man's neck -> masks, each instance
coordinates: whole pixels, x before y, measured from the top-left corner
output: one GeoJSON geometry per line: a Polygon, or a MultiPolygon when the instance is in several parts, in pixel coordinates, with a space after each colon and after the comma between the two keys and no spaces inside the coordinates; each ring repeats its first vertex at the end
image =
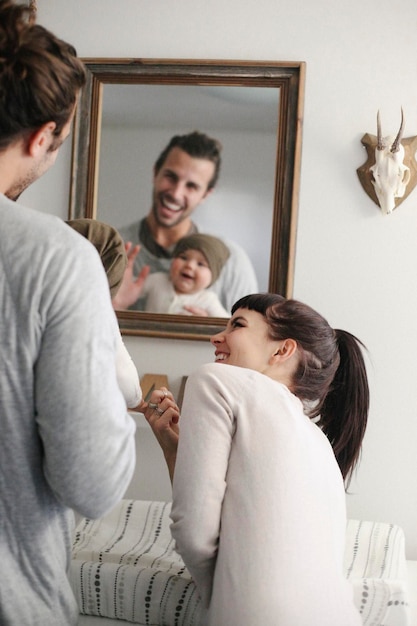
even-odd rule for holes
{"type": "Polygon", "coordinates": [[[165,227],[158,224],[152,214],[149,214],[146,219],[149,229],[155,242],[164,248],[169,248],[175,244],[180,238],[189,234],[192,224],[191,220],[188,218],[176,225],[171,227],[165,227]]]}
{"type": "Polygon", "coordinates": [[[27,176],[25,155],[21,140],[12,144],[2,151],[0,151],[0,170],[1,174],[0,181],[0,192],[10,199],[17,200],[23,190],[22,185],[18,182],[27,176]],[[18,191],[14,191],[16,188],[18,191]]]}

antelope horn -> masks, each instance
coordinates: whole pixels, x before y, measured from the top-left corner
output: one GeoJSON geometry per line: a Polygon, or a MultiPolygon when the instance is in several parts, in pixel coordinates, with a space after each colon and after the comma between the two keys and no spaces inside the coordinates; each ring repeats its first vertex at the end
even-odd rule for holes
{"type": "Polygon", "coordinates": [[[377,116],[377,144],[376,149],[379,150],[383,150],[384,148],[384,142],[382,136],[381,126],[380,117],[380,113],[378,109],[377,116]]]}
{"type": "Polygon", "coordinates": [[[396,137],[390,149],[390,152],[393,153],[397,152],[399,149],[399,145],[401,141],[404,129],[404,116],[402,106],[401,108],[401,121],[400,128],[396,137]]]}

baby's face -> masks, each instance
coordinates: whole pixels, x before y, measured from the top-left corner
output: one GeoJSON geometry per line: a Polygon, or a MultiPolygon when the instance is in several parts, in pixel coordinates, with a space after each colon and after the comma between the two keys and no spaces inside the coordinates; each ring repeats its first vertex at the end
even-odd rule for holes
{"type": "Polygon", "coordinates": [[[183,252],[172,260],[170,271],[170,277],[173,285],[176,292],[182,294],[193,294],[208,287],[212,279],[212,273],[210,269],[206,257],[198,250],[190,249],[183,252]]]}

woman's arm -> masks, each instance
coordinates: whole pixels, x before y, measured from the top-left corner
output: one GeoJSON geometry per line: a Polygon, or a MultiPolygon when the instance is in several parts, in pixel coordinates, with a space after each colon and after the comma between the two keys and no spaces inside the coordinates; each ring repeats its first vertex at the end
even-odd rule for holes
{"type": "Polygon", "coordinates": [[[218,547],[222,507],[226,486],[226,478],[234,425],[232,411],[226,399],[227,395],[218,377],[222,365],[211,365],[202,367],[189,377],[186,385],[181,422],[181,429],[173,485],[172,521],[171,530],[179,551],[196,584],[203,601],[207,605],[210,598],[218,547]]]}

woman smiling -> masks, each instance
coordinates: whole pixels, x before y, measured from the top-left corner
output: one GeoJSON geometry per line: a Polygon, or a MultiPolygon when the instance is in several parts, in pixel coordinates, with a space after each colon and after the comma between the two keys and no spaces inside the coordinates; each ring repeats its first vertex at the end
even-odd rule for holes
{"type": "MultiPolygon", "coordinates": [[[[305,304],[273,294],[255,294],[239,300],[234,306],[226,329],[212,338],[216,362],[200,367],[187,381],[180,423],[180,434],[173,481],[172,533],[180,553],[195,582],[206,611],[204,623],[212,626],[359,626],[362,620],[354,605],[351,588],[344,578],[342,566],[346,524],[345,487],[358,460],[367,420],[369,401],[368,383],[360,342],[348,332],[332,329],[323,317],[305,304]]],[[[165,422],[161,414],[159,426],[165,422]]]]}

